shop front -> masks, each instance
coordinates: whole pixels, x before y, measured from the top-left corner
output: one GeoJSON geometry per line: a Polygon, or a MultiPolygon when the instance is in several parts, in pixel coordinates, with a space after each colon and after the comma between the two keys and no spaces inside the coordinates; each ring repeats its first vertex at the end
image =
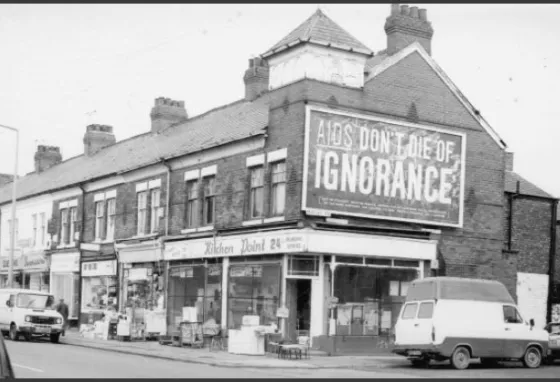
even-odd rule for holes
{"type": "Polygon", "coordinates": [[[154,240],[135,244],[117,244],[120,267],[121,267],[120,292],[121,299],[119,311],[125,313],[130,325],[130,337],[144,337],[154,335],[165,334],[165,268],[161,258],[161,245],[159,241],[154,240]]]}
{"type": "Polygon", "coordinates": [[[88,261],[82,261],[81,266],[81,277],[82,281],[81,290],[81,305],[80,322],[86,324],[92,324],[101,319],[105,311],[110,308],[116,308],[118,303],[118,291],[117,260],[88,261]]]}
{"type": "Polygon", "coordinates": [[[44,251],[35,251],[27,253],[23,256],[22,279],[23,288],[33,290],[48,292],[50,291],[50,282],[49,259],[45,254],[44,251]]]}
{"type": "MultiPolygon", "coordinates": [[[[23,288],[22,284],[23,280],[22,275],[24,260],[23,256],[21,256],[21,250],[18,254],[17,251],[14,257],[12,271],[13,269],[13,288],[23,288]]],[[[0,266],[0,288],[10,288],[9,281],[9,257],[1,257],[0,266]]]]}
{"type": "Polygon", "coordinates": [[[71,323],[77,321],[79,317],[80,291],[80,252],[70,252],[68,253],[55,253],[51,254],[50,280],[50,293],[53,294],[57,302],[62,298],[69,307],[69,320],[71,323]]]}

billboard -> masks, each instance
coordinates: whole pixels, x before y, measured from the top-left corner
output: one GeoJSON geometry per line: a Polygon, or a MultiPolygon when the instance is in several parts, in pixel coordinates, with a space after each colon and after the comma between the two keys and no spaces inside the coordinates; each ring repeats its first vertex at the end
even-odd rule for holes
{"type": "Polygon", "coordinates": [[[304,170],[302,208],[309,214],[328,216],[341,215],[404,221],[444,226],[461,227],[463,222],[464,177],[466,136],[462,134],[417,124],[307,106],[306,115],[304,170]]]}

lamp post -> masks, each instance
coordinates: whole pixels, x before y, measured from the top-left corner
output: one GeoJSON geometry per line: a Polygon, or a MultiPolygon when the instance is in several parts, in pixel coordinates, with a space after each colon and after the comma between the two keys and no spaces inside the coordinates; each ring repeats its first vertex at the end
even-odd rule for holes
{"type": "Polygon", "coordinates": [[[0,124],[0,127],[10,130],[16,133],[16,143],[15,158],[13,179],[12,186],[12,210],[10,240],[9,268],[8,279],[8,284],[10,288],[13,288],[13,267],[15,244],[16,216],[16,199],[18,162],[19,146],[19,130],[13,127],[6,126],[0,124]]]}

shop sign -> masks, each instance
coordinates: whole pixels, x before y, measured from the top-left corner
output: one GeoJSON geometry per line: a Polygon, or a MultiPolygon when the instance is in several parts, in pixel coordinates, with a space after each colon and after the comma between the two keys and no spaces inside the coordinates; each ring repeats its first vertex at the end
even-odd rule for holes
{"type": "Polygon", "coordinates": [[[281,307],[277,309],[277,314],[275,315],[279,318],[288,318],[289,316],[289,309],[285,307],[281,307]]]}
{"type": "Polygon", "coordinates": [[[284,253],[302,252],[306,251],[306,238],[305,234],[294,232],[278,232],[274,234],[268,233],[258,233],[250,235],[242,235],[231,237],[220,237],[208,239],[198,239],[179,242],[166,243],[164,254],[164,260],[171,260],[193,258],[204,258],[257,255],[267,254],[284,253]]]}
{"type": "Polygon", "coordinates": [[[146,268],[133,268],[128,270],[128,279],[132,281],[139,280],[147,280],[148,278],[148,269],[146,268]]]}
{"type": "Polygon", "coordinates": [[[70,254],[53,254],[51,258],[51,272],[79,272],[80,266],[79,267],[80,257],[80,253],[72,253],[70,254]]]}
{"type": "Polygon", "coordinates": [[[235,277],[262,277],[262,273],[263,271],[262,266],[258,265],[235,265],[230,268],[231,270],[230,274],[232,278],[235,277]]]}
{"type": "Polygon", "coordinates": [[[208,269],[208,276],[217,276],[221,275],[222,271],[222,265],[209,265],[207,269],[208,269]]]}
{"type": "Polygon", "coordinates": [[[82,277],[103,276],[111,276],[116,275],[117,264],[116,260],[111,260],[107,261],[87,262],[82,262],[82,277]]]}
{"type": "Polygon", "coordinates": [[[362,115],[308,107],[306,119],[305,157],[304,164],[303,209],[315,214],[319,212],[330,214],[415,222],[457,227],[462,226],[463,215],[465,152],[465,135],[410,123],[393,121],[362,115]]]}
{"type": "MultiPolygon", "coordinates": [[[[15,257],[13,263],[13,270],[21,270],[23,265],[24,261],[23,257],[15,257]]],[[[1,267],[0,269],[3,271],[8,271],[9,269],[9,265],[10,263],[9,258],[2,258],[1,261],[1,267]]]]}
{"type": "Polygon", "coordinates": [[[28,255],[23,257],[24,261],[23,266],[23,270],[29,271],[32,270],[43,271],[48,269],[48,262],[46,257],[42,254],[38,254],[36,255],[28,255]]]}

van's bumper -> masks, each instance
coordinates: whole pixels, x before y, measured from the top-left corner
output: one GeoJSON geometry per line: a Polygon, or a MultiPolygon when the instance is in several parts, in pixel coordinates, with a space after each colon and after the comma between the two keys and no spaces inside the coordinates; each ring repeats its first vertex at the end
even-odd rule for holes
{"type": "Polygon", "coordinates": [[[34,335],[42,335],[57,334],[62,333],[62,327],[60,326],[54,326],[50,328],[50,332],[49,333],[41,332],[37,327],[31,326],[20,326],[17,330],[23,333],[28,333],[34,335]]]}
{"type": "Polygon", "coordinates": [[[399,345],[395,344],[393,347],[392,352],[396,354],[410,358],[423,358],[428,357],[435,358],[439,357],[446,356],[445,347],[442,347],[442,345],[432,344],[407,344],[399,345]]]}

